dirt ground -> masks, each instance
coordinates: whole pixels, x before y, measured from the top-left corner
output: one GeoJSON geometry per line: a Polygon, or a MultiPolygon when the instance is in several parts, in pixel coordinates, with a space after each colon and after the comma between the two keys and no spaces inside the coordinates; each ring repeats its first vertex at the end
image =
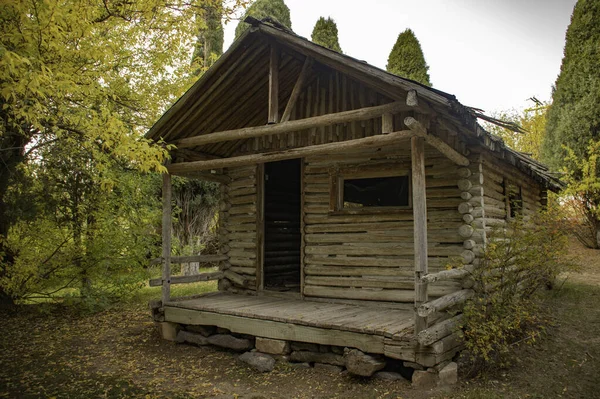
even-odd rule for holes
{"type": "Polygon", "coordinates": [[[237,354],[216,348],[179,345],[160,339],[146,307],[140,302],[94,314],[80,315],[66,308],[27,306],[2,311],[2,333],[0,337],[0,398],[115,398],[128,397],[151,398],[375,398],[559,398],[600,398],[600,251],[586,250],[573,240],[572,252],[579,255],[582,269],[546,295],[546,303],[555,321],[541,340],[533,345],[515,347],[515,363],[506,369],[485,374],[475,379],[462,378],[457,387],[450,391],[419,391],[412,389],[407,381],[388,381],[356,378],[346,374],[332,373],[322,370],[293,368],[286,363],[278,363],[273,372],[264,374],[254,372],[236,359],[237,354]]]}

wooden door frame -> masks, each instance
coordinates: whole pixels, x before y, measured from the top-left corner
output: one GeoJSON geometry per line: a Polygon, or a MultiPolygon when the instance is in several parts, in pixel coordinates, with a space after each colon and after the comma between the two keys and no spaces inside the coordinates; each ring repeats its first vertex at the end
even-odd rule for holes
{"type": "MultiPolygon", "coordinates": [[[[256,286],[257,292],[267,292],[264,288],[264,264],[265,242],[265,179],[265,164],[261,163],[256,165],[256,193],[257,197],[256,202],[256,261],[256,286]]],[[[300,296],[303,297],[305,275],[304,260],[305,236],[304,227],[305,205],[305,185],[304,181],[305,165],[305,158],[297,158],[300,163],[300,266],[300,296]]],[[[289,294],[298,294],[294,292],[289,294]]]]}

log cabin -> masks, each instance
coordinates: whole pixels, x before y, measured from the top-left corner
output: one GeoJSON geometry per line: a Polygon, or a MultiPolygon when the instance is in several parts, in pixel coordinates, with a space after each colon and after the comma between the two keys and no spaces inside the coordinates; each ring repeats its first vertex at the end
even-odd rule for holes
{"type": "Polygon", "coordinates": [[[454,96],[389,73],[354,58],[323,48],[279,26],[249,18],[252,27],[158,120],[146,136],[152,140],[174,145],[163,181],[163,276],[153,283],[162,286],[159,321],[184,330],[189,326],[215,326],[258,339],[356,349],[368,354],[402,361],[417,368],[435,368],[448,363],[463,346],[456,329],[461,317],[454,309],[473,294],[466,275],[478,264],[489,229],[518,214],[531,215],[546,205],[548,190],[558,191],[560,183],[542,164],[510,148],[478,125],[478,110],[461,105],[454,96]],[[219,262],[218,272],[193,276],[171,276],[171,263],[186,261],[171,256],[171,174],[221,183],[221,199],[218,230],[220,254],[194,258],[219,262]],[[187,299],[170,298],[170,284],[218,278],[218,292],[187,299]],[[452,259],[460,259],[465,268],[445,270],[452,259]]]}

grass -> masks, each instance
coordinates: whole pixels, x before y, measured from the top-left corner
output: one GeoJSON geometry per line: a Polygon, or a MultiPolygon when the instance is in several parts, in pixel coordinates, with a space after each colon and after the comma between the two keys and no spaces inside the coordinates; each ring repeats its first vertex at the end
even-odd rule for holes
{"type": "MultiPolygon", "coordinates": [[[[457,387],[449,392],[414,391],[406,381],[387,381],[354,378],[343,374],[333,374],[315,369],[296,369],[280,362],[272,373],[262,374],[253,372],[236,360],[237,354],[210,347],[195,347],[175,344],[160,339],[151,319],[147,306],[148,300],[160,298],[160,287],[147,287],[135,293],[126,302],[97,313],[80,313],[71,308],[59,305],[25,305],[2,311],[3,326],[0,344],[0,398],[89,398],[93,397],[116,398],[255,398],[392,398],[421,399],[429,397],[442,398],[488,399],[505,398],[600,398],[600,251],[586,250],[575,241],[571,243],[571,252],[580,254],[581,270],[568,276],[564,284],[545,294],[545,304],[554,323],[534,345],[516,345],[512,365],[504,369],[489,371],[475,379],[462,379],[457,387]]],[[[215,281],[172,286],[173,296],[186,296],[216,289],[215,281]]]]}

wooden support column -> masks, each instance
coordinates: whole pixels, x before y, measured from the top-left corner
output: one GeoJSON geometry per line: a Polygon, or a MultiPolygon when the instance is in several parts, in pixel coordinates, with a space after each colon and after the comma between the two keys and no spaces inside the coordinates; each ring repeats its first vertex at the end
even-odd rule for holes
{"type": "Polygon", "coordinates": [[[170,300],[171,256],[172,213],[171,206],[171,175],[168,173],[164,173],[163,176],[162,199],[163,203],[162,228],[162,256],[163,260],[162,281],[162,301],[163,305],[170,300]]]}
{"type": "Polygon", "coordinates": [[[271,44],[269,74],[269,93],[268,116],[268,124],[274,124],[279,122],[279,52],[277,48],[274,44],[271,44]]]}
{"type": "Polygon", "coordinates": [[[416,310],[428,300],[427,291],[427,283],[421,279],[428,273],[427,255],[428,257],[427,240],[427,218],[426,195],[424,137],[411,137],[412,195],[412,200],[414,227],[414,251],[415,273],[415,335],[427,328],[427,318],[419,316],[416,310]]]}

